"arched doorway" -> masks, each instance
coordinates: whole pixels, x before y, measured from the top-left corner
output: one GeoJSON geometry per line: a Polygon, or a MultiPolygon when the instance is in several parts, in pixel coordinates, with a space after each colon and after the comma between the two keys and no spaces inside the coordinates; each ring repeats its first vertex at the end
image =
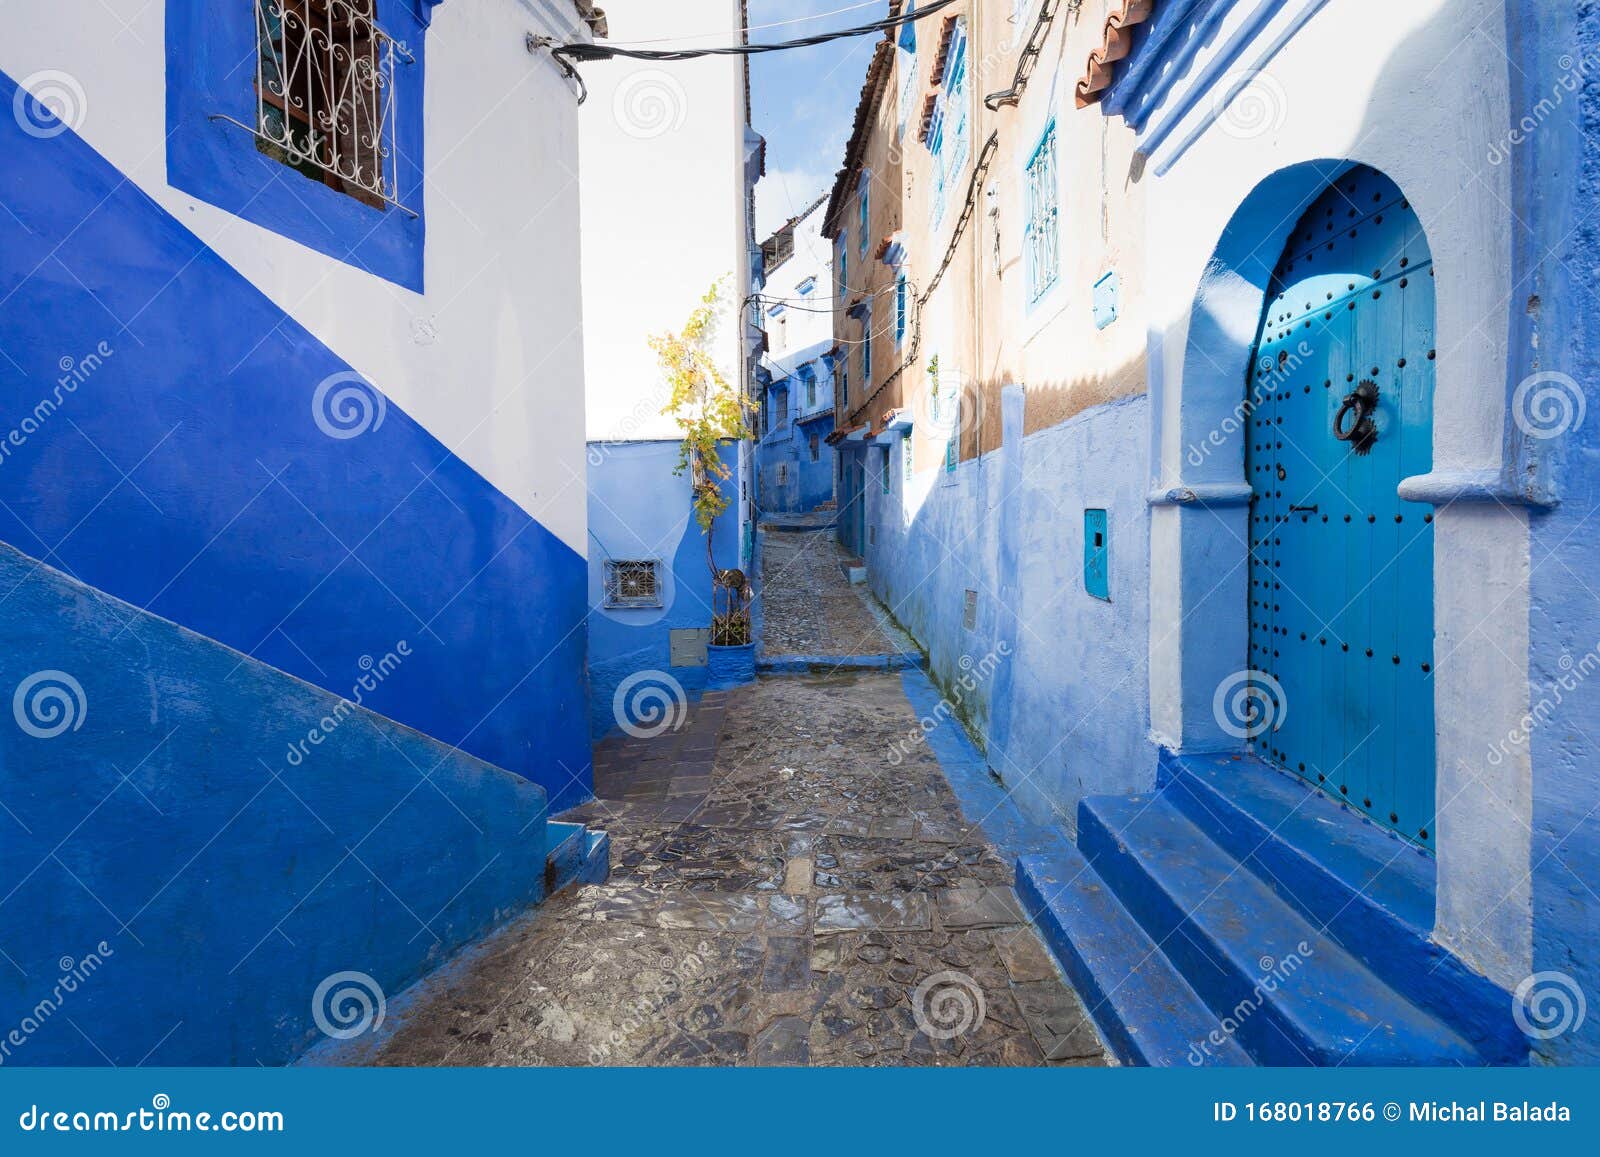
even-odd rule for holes
{"type": "Polygon", "coordinates": [[[1399,498],[1399,482],[1431,470],[1434,379],[1434,295],[1432,259],[1423,229],[1400,189],[1382,173],[1357,165],[1332,182],[1300,217],[1275,267],[1252,354],[1247,393],[1246,479],[1250,487],[1249,666],[1261,706],[1248,733],[1255,752],[1423,847],[1433,847],[1435,797],[1433,507],[1399,498]]]}

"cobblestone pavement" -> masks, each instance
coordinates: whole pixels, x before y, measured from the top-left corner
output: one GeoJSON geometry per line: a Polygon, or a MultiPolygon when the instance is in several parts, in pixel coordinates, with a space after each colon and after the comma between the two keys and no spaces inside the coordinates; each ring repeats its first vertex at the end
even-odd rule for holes
{"type": "Polygon", "coordinates": [[[613,872],[608,884],[571,890],[505,928],[394,1011],[395,1032],[365,1058],[372,1063],[427,1065],[1016,1065],[1108,1063],[1094,1029],[1017,908],[1009,867],[966,819],[936,763],[922,744],[892,767],[887,754],[919,726],[895,674],[772,677],[729,693],[707,693],[683,728],[652,740],[609,741],[596,753],[599,800],[571,814],[612,832],[613,872]]]}
{"type": "Polygon", "coordinates": [[[849,584],[840,566],[851,557],[835,539],[832,530],[788,531],[765,529],[762,571],[764,614],[761,651],[770,658],[788,655],[839,656],[900,653],[909,649],[910,644],[882,626],[863,588],[849,584]]]}

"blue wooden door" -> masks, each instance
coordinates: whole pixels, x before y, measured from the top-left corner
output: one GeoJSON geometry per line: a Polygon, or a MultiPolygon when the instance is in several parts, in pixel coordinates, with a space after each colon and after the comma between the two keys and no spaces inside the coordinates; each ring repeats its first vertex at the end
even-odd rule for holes
{"type": "Polygon", "coordinates": [[[1250,370],[1246,464],[1252,491],[1250,518],[1250,668],[1271,708],[1260,713],[1251,738],[1255,751],[1423,847],[1434,844],[1433,508],[1398,499],[1398,482],[1431,469],[1434,370],[1434,292],[1431,256],[1418,220],[1398,188],[1380,173],[1358,166],[1329,187],[1298,222],[1276,267],[1250,370]]]}

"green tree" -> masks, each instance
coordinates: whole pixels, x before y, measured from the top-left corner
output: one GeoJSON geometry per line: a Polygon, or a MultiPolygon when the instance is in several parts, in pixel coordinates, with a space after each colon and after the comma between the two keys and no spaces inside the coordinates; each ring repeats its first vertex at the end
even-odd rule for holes
{"type": "Polygon", "coordinates": [[[722,485],[733,477],[732,467],[722,457],[723,445],[750,437],[747,402],[738,386],[729,380],[717,364],[712,348],[725,308],[726,276],[711,285],[679,332],[654,335],[649,339],[669,390],[668,400],[661,413],[673,418],[684,432],[675,473],[690,475],[694,517],[706,540],[707,560],[713,583],[712,643],[719,645],[739,645],[750,640],[749,582],[741,570],[717,568],[713,548],[713,523],[731,505],[722,485]]]}

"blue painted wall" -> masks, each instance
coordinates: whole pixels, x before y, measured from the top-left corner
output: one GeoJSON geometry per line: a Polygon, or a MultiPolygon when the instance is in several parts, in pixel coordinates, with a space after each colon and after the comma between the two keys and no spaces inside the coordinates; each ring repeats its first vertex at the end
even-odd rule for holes
{"type": "Polygon", "coordinates": [[[930,674],[986,743],[988,761],[1030,816],[1072,831],[1077,801],[1086,795],[1139,791],[1153,784],[1157,757],[1148,733],[1149,516],[1146,495],[1149,404],[1142,395],[1095,407],[1051,428],[1023,437],[1021,394],[1008,390],[1002,406],[1004,447],[946,473],[941,465],[916,474],[913,497],[932,487],[906,523],[899,439],[892,452],[890,493],[882,494],[877,446],[867,446],[867,515],[877,540],[867,546],[868,580],[874,592],[929,652],[930,674]],[[1109,601],[1093,597],[1083,587],[1083,509],[1106,509],[1110,530],[1109,601]],[[978,592],[973,626],[965,627],[965,590],[978,592]]]}
{"type": "Polygon", "coordinates": [[[258,149],[256,139],[240,126],[257,124],[255,81],[257,27],[255,3],[217,4],[201,0],[166,0],[168,180],[173,186],[325,254],[421,292],[424,278],[425,215],[423,210],[425,27],[433,5],[387,4],[379,15],[382,28],[409,49],[411,59],[395,63],[390,138],[395,168],[384,173],[392,182],[392,195],[417,216],[392,208],[378,209],[296,173],[258,149]]]}
{"type": "MultiPolygon", "coordinates": [[[[763,513],[808,513],[834,498],[835,465],[833,448],[826,440],[835,427],[832,408],[805,410],[805,384],[797,374],[767,389],[768,412],[781,405],[785,410],[787,419],[781,426],[775,421],[757,444],[758,495],[763,513]],[[811,457],[810,438],[817,437],[819,454],[814,462],[811,457]],[[778,466],[786,466],[781,479],[778,466]]],[[[819,377],[816,394],[821,402],[832,397],[831,382],[819,377]]]]}
{"type": "MultiPolygon", "coordinates": [[[[8,593],[0,627],[0,690],[11,709],[0,718],[0,880],[0,1021],[8,1035],[0,1050],[4,1064],[279,1064],[320,1038],[312,1012],[313,994],[326,976],[347,971],[366,973],[389,998],[504,917],[543,898],[545,792],[531,784],[282,673],[96,591],[0,543],[0,588],[8,593]]],[[[366,671],[366,681],[386,686],[429,662],[396,641],[366,671]]],[[[344,695],[358,694],[353,666],[344,695]]]]}
{"type": "MultiPolygon", "coordinates": [[[[70,131],[41,141],[4,116],[0,122],[0,347],[0,399],[15,423],[0,461],[0,537],[85,582],[336,693],[347,693],[354,664],[410,638],[417,655],[370,699],[372,709],[545,786],[558,808],[591,795],[584,659],[585,561],[382,396],[367,390],[372,419],[358,436],[330,437],[315,408],[320,386],[351,369],[70,131]]],[[[0,102],[10,107],[16,84],[0,74],[0,102]]]]}
{"type": "Polygon", "coordinates": [[[1514,275],[1525,296],[1513,303],[1509,389],[1533,371],[1566,373],[1572,385],[1557,388],[1580,418],[1560,437],[1517,444],[1510,426],[1508,451],[1524,462],[1521,477],[1547,476],[1560,505],[1530,512],[1530,706],[1537,723],[1526,731],[1533,772],[1533,972],[1563,972],[1588,996],[1589,1014],[1580,1028],[1533,1044],[1536,1057],[1554,1063],[1600,1063],[1600,1022],[1594,997],[1600,992],[1600,904],[1593,891],[1600,874],[1600,684],[1600,607],[1596,604],[1594,575],[1600,574],[1600,540],[1592,521],[1600,499],[1600,312],[1600,272],[1592,259],[1600,240],[1600,143],[1592,132],[1600,107],[1592,70],[1576,97],[1555,78],[1572,78],[1572,61],[1592,62],[1600,51],[1600,12],[1589,6],[1581,13],[1524,0],[1508,5],[1507,26],[1514,114],[1546,107],[1537,128],[1509,150],[1515,200],[1514,275]],[[1552,93],[1563,99],[1550,109],[1552,93]]]}
{"type": "MultiPolygon", "coordinates": [[[[589,674],[591,687],[591,734],[598,739],[618,729],[613,703],[619,683],[638,671],[666,672],[691,697],[706,688],[706,667],[670,665],[670,632],[675,629],[709,628],[712,619],[711,588],[705,539],[692,517],[689,479],[674,475],[680,445],[678,441],[591,442],[588,466],[590,546],[589,674]],[[609,608],[604,605],[604,575],[606,560],[661,560],[662,604],[660,608],[609,608]]],[[[713,525],[713,543],[719,567],[740,567],[742,538],[736,502],[713,525]]],[[[731,498],[742,482],[737,474],[722,485],[731,498]]],[[[731,466],[738,460],[735,448],[728,446],[722,460],[731,466]]]]}

